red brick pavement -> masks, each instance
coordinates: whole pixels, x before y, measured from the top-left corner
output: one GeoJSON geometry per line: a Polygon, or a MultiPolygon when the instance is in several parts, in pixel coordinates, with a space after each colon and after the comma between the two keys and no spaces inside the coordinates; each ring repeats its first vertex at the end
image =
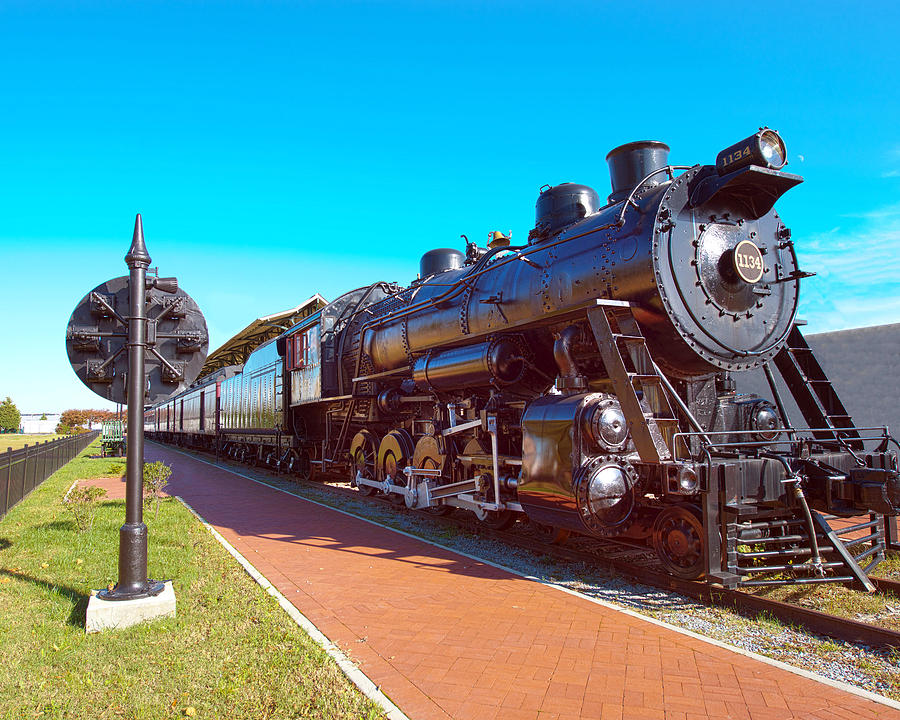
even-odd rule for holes
{"type": "MultiPolygon", "coordinates": [[[[124,499],[126,484],[124,475],[116,477],[115,476],[90,478],[79,482],[79,486],[93,486],[100,487],[106,490],[107,492],[103,499],[124,499]]],[[[173,495],[168,488],[161,492],[162,495],[167,497],[173,495]]]]}
{"type": "Polygon", "coordinates": [[[570,718],[698,720],[707,718],[758,719],[899,718],[900,712],[887,706],[669,629],[274,490],[164,447],[148,443],[147,460],[163,460],[174,467],[169,492],[183,497],[366,673],[411,718],[564,720],[570,718]]]}
{"type": "MultiPolygon", "coordinates": [[[[868,522],[872,519],[867,515],[862,515],[849,518],[835,518],[829,521],[829,525],[835,530],[840,531],[841,529],[868,522]]],[[[868,535],[871,531],[868,529],[851,532],[841,537],[846,540],[860,537],[864,535],[868,535]]],[[[898,517],[887,518],[888,523],[894,523],[894,526],[897,527],[898,517]]]]}

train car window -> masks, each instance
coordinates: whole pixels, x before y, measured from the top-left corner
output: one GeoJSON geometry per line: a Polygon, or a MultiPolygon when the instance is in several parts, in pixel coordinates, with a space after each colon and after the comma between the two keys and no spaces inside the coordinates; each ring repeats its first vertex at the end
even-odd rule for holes
{"type": "Polygon", "coordinates": [[[297,335],[295,341],[296,342],[295,349],[296,353],[295,355],[296,367],[301,368],[306,366],[307,360],[306,356],[308,351],[307,336],[305,332],[297,335]]]}
{"type": "Polygon", "coordinates": [[[313,331],[318,328],[314,326],[291,337],[287,345],[287,366],[289,370],[302,369],[309,366],[314,361],[313,356],[315,352],[311,338],[313,331]]]}

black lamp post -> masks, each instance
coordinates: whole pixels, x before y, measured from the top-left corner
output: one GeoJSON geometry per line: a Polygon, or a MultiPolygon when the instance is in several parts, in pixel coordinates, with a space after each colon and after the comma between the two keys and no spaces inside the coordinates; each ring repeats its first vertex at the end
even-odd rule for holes
{"type": "MultiPolygon", "coordinates": [[[[144,437],[144,406],[161,402],[187,389],[203,368],[208,349],[208,334],[204,318],[196,304],[178,285],[176,278],[159,278],[155,273],[147,277],[151,259],[145,244],[141,216],[137,214],[131,246],[125,258],[130,275],[113,279],[96,287],[83,298],[72,313],[66,333],[67,352],[74,371],[85,385],[106,400],[127,405],[126,517],[119,536],[118,584],[112,589],[100,591],[96,597],[101,600],[134,600],[156,596],[164,592],[165,583],[147,579],[148,535],[142,508],[144,437]]],[[[125,621],[113,614],[103,622],[112,626],[125,621]]]]}
{"type": "Polygon", "coordinates": [[[144,240],[141,215],[137,214],[132,243],[125,260],[129,268],[129,312],[128,321],[127,434],[126,489],[126,522],[120,529],[119,543],[118,582],[113,590],[104,590],[97,594],[108,600],[133,599],[157,595],[163,591],[165,583],[147,579],[147,529],[142,516],[144,436],[143,413],[145,390],[145,353],[147,338],[146,292],[146,273],[151,261],[144,240]]]}

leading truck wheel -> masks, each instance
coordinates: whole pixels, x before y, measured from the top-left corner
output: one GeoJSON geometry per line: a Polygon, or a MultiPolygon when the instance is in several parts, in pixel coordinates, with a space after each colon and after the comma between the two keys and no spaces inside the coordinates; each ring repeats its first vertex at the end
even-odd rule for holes
{"type": "Polygon", "coordinates": [[[539,540],[547,544],[561,544],[567,541],[571,534],[570,530],[552,525],[547,525],[531,521],[532,529],[539,540]]]}
{"type": "Polygon", "coordinates": [[[512,526],[517,521],[517,513],[511,510],[489,511],[482,510],[474,512],[480,523],[491,529],[498,530],[504,530],[512,526]]]}
{"type": "Polygon", "coordinates": [[[296,469],[298,479],[303,482],[307,482],[313,479],[315,472],[312,463],[312,456],[308,450],[301,450],[298,457],[298,465],[296,469]]]}
{"type": "Polygon", "coordinates": [[[655,520],[652,535],[653,547],[666,570],[677,577],[693,580],[702,577],[705,571],[704,533],[699,509],[689,505],[673,505],[662,510],[655,520]]]}

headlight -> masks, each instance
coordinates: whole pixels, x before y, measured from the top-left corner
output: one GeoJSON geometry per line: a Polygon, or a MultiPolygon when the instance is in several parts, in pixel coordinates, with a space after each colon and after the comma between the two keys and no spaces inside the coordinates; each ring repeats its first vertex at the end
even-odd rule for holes
{"type": "Polygon", "coordinates": [[[696,471],[692,468],[688,466],[683,466],[679,469],[678,478],[679,488],[682,493],[688,495],[696,493],[699,487],[699,480],[696,471]]]}
{"type": "Polygon", "coordinates": [[[666,465],[667,487],[667,493],[677,495],[693,495],[698,492],[700,485],[700,481],[697,470],[693,465],[685,463],[666,465]]]}
{"type": "Polygon", "coordinates": [[[761,400],[752,407],[750,419],[750,428],[753,432],[753,439],[757,441],[765,442],[774,440],[778,436],[781,423],[776,410],[768,401],[761,400]]]}
{"type": "Polygon", "coordinates": [[[622,449],[627,441],[629,433],[627,421],[617,400],[610,396],[601,400],[589,415],[588,432],[594,441],[605,451],[613,451],[622,449]]]}
{"type": "Polygon", "coordinates": [[[632,464],[615,457],[607,455],[593,457],[580,467],[573,477],[573,487],[580,516],[585,526],[591,533],[602,537],[616,534],[630,524],[631,515],[635,505],[635,495],[634,488],[638,481],[637,471],[632,464]]]}
{"type": "Polygon", "coordinates": [[[754,165],[776,170],[780,169],[787,163],[785,144],[777,132],[763,127],[758,132],[720,152],[716,159],[716,167],[719,175],[725,175],[750,165],[754,165]]]}
{"type": "Polygon", "coordinates": [[[786,155],[784,143],[780,137],[775,131],[769,130],[764,130],[759,135],[759,143],[761,155],[771,169],[778,169],[782,167],[786,164],[786,155]]]}
{"type": "Polygon", "coordinates": [[[595,471],[589,478],[588,493],[588,504],[593,514],[603,517],[607,515],[611,509],[621,501],[629,489],[629,485],[627,476],[623,469],[615,465],[606,465],[595,471]]]}

